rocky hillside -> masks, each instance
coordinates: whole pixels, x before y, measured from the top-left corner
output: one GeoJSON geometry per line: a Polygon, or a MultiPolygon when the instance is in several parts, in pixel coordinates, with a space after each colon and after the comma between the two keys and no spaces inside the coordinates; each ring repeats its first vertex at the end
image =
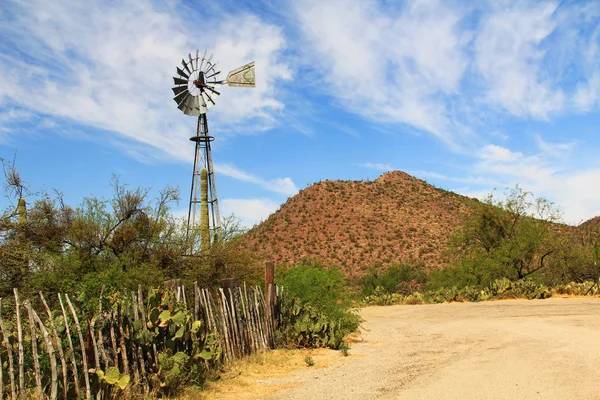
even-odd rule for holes
{"type": "Polygon", "coordinates": [[[448,255],[444,254],[453,233],[461,226],[464,213],[476,204],[477,200],[436,188],[425,182],[398,170],[384,174],[374,181],[323,181],[306,188],[289,200],[267,220],[246,234],[246,244],[250,250],[264,254],[277,263],[294,264],[306,258],[312,258],[341,267],[348,276],[361,276],[367,268],[376,264],[388,265],[396,263],[420,261],[430,268],[442,267],[448,263],[448,255]]]}

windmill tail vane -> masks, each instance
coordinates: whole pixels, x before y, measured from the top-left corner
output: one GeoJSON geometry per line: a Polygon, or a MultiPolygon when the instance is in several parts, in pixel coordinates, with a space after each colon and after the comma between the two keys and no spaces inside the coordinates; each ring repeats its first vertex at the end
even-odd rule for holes
{"type": "Polygon", "coordinates": [[[189,139],[195,143],[195,151],[188,217],[187,236],[190,243],[190,254],[194,254],[199,251],[206,252],[210,247],[210,243],[219,237],[221,223],[212,158],[211,143],[215,138],[209,135],[207,116],[207,110],[216,104],[215,100],[222,94],[216,89],[224,85],[232,87],[255,87],[255,62],[253,61],[229,72],[225,80],[219,80],[218,76],[220,72],[217,66],[217,62],[213,62],[213,56],[206,57],[206,50],[201,56],[197,49],[194,55],[190,52],[187,59],[182,57],[181,66],[176,66],[176,75],[172,78],[175,85],[172,89],[177,107],[186,115],[198,117],[196,135],[189,139]],[[206,228],[206,221],[209,221],[209,229],[206,228]]]}

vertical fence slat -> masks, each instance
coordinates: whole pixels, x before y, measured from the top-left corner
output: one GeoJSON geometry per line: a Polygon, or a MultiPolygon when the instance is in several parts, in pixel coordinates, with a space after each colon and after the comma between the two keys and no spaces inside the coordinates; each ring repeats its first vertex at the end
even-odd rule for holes
{"type": "Polygon", "coordinates": [[[89,374],[87,362],[87,357],[85,349],[85,344],[80,324],[77,315],[73,306],[69,298],[68,294],[65,294],[65,298],[73,316],[78,333],[81,348],[83,367],[84,377],[86,388],[86,399],[91,400],[91,391],[89,378],[89,374]]]}
{"type": "Polygon", "coordinates": [[[193,317],[195,321],[200,319],[199,311],[200,303],[198,287],[197,281],[195,281],[194,284],[194,313],[193,317]]]}
{"type": "Polygon", "coordinates": [[[127,350],[125,342],[125,336],[123,324],[123,319],[121,303],[119,301],[118,305],[117,316],[117,320],[119,331],[120,340],[119,340],[121,351],[122,360],[123,366],[123,373],[130,374],[128,358],[127,354],[127,350]]]}
{"type": "Polygon", "coordinates": [[[237,342],[235,333],[234,326],[231,315],[230,302],[225,293],[224,289],[220,287],[221,298],[223,303],[223,307],[225,318],[225,329],[229,338],[231,349],[231,355],[232,360],[237,358],[237,342]]]}
{"type": "Polygon", "coordinates": [[[228,287],[232,314],[235,330],[237,338],[238,348],[239,357],[242,358],[246,353],[245,349],[244,336],[241,322],[239,319],[239,310],[238,308],[239,300],[236,295],[236,290],[228,287]]]}
{"type": "Polygon", "coordinates": [[[201,291],[202,298],[204,302],[205,310],[206,308],[206,313],[208,320],[208,325],[211,332],[216,334],[217,332],[216,324],[214,318],[214,317],[208,297],[206,290],[203,288],[201,291]]]}
{"type": "Polygon", "coordinates": [[[39,327],[45,342],[46,348],[50,362],[51,374],[51,390],[50,399],[57,400],[58,389],[57,391],[58,382],[58,378],[57,363],[55,354],[54,349],[51,338],[47,330],[36,311],[31,307],[31,312],[35,321],[39,327]]]}
{"type": "Polygon", "coordinates": [[[19,300],[18,291],[15,287],[13,290],[15,299],[16,318],[17,326],[18,352],[19,374],[19,389],[21,399],[26,399],[25,385],[24,368],[24,355],[23,340],[21,320],[20,313],[20,305],[19,300]]]}
{"type": "Polygon", "coordinates": [[[252,290],[254,305],[256,313],[255,315],[256,319],[255,323],[257,324],[257,328],[259,333],[260,343],[261,348],[265,349],[266,345],[266,340],[264,334],[264,325],[262,320],[262,316],[260,310],[260,305],[259,296],[260,290],[256,287],[252,290]]]}
{"type": "Polygon", "coordinates": [[[47,314],[50,325],[52,331],[53,339],[59,354],[59,358],[61,362],[61,367],[63,382],[63,396],[66,400],[67,396],[68,387],[67,380],[67,368],[66,361],[64,353],[59,336],[58,334],[53,320],[52,313],[46,302],[46,301],[41,291],[40,290],[39,294],[47,314]]]}
{"type": "MultiPolygon", "coordinates": [[[[100,354],[100,356],[104,365],[105,371],[107,370],[109,366],[105,348],[104,347],[104,340],[102,332],[103,324],[103,300],[104,286],[102,286],[100,296],[98,302],[98,314],[97,318],[95,322],[100,324],[97,333],[98,337],[94,344],[100,354]]],[[[95,327],[95,323],[92,329],[92,337],[96,336],[95,327]]]]}
{"type": "MultiPolygon", "coordinates": [[[[136,344],[134,341],[134,335],[132,323],[130,304],[126,302],[125,307],[125,314],[126,322],[125,326],[126,334],[125,336],[129,338],[128,345],[131,350],[131,361],[134,378],[134,382],[140,385],[141,379],[136,344]]],[[[133,306],[134,300],[133,295],[131,295],[131,306],[133,306]]]]}
{"type": "Polygon", "coordinates": [[[256,329],[254,322],[252,307],[249,295],[248,294],[247,286],[244,282],[244,292],[245,306],[247,315],[247,319],[251,335],[253,351],[257,352],[259,348],[258,343],[258,339],[256,329]]]}
{"type": "Polygon", "coordinates": [[[41,382],[41,370],[39,362],[39,356],[37,350],[37,338],[35,326],[35,322],[33,317],[31,305],[28,299],[24,303],[24,304],[28,314],[30,329],[31,349],[34,366],[34,370],[36,387],[36,393],[37,397],[43,400],[43,392],[41,382]]]}
{"type": "Polygon", "coordinates": [[[14,400],[17,398],[15,380],[12,347],[8,340],[9,333],[6,329],[2,316],[1,298],[0,301],[0,329],[3,333],[3,342],[7,348],[8,362],[8,369],[10,381],[11,393],[11,398],[14,400]]]}
{"type": "Polygon", "coordinates": [[[243,319],[246,343],[248,354],[252,354],[254,351],[252,340],[252,334],[251,325],[248,317],[246,304],[246,300],[243,294],[242,288],[238,286],[238,290],[241,312],[241,316],[243,319]]]}
{"type": "Polygon", "coordinates": [[[111,342],[113,353],[113,361],[114,367],[119,368],[118,350],[117,345],[115,330],[115,312],[111,310],[110,327],[110,332],[111,342]]]}
{"type": "Polygon", "coordinates": [[[71,352],[71,356],[73,376],[73,381],[75,385],[76,394],[79,399],[80,396],[80,389],[78,376],[77,365],[74,348],[72,341],[69,324],[69,320],[66,313],[60,292],[58,296],[61,309],[63,316],[68,340],[69,348],[71,352]]]}
{"type": "MultiPolygon", "coordinates": [[[[139,366],[140,372],[140,376],[142,387],[144,393],[149,393],[149,386],[147,380],[146,370],[145,366],[144,353],[141,344],[134,343],[134,335],[132,331],[132,342],[134,347],[134,351],[137,351],[137,361],[139,366]]],[[[136,295],[132,292],[132,301],[133,317],[134,321],[140,321],[140,325],[142,330],[146,330],[146,323],[145,318],[140,320],[138,305],[139,305],[139,301],[136,295]]]]}

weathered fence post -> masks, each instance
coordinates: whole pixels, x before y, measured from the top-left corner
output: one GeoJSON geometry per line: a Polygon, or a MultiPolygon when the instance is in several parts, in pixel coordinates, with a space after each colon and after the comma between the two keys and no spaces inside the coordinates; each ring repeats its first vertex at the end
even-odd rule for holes
{"type": "Polygon", "coordinates": [[[275,307],[275,297],[274,274],[274,262],[266,262],[265,267],[265,273],[264,277],[265,285],[264,290],[265,306],[265,314],[269,314],[267,321],[270,321],[272,324],[272,328],[275,329],[276,327],[274,311],[275,307]]]}
{"type": "Polygon", "coordinates": [[[25,385],[24,362],[24,356],[23,339],[21,322],[20,313],[20,305],[18,291],[15,287],[13,290],[15,299],[16,318],[17,326],[18,351],[19,379],[19,391],[21,399],[26,399],[25,385]]]}

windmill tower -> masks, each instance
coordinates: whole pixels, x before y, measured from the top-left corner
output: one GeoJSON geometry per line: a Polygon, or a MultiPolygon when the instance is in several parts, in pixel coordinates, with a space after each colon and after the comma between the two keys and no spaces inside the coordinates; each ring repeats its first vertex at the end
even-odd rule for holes
{"type": "Polygon", "coordinates": [[[218,238],[221,223],[218,202],[211,147],[214,137],[209,135],[209,131],[207,119],[207,110],[215,104],[215,100],[221,93],[215,89],[223,85],[238,87],[255,87],[255,74],[254,61],[230,72],[225,81],[217,80],[220,73],[216,68],[217,63],[212,61],[212,54],[206,59],[206,50],[201,57],[197,49],[194,57],[190,52],[188,60],[182,59],[181,63],[182,67],[177,67],[177,76],[173,77],[174,83],[173,91],[175,96],[174,100],[184,114],[198,118],[197,123],[196,135],[189,138],[195,145],[195,153],[188,216],[187,237],[191,244],[190,254],[195,254],[199,249],[204,252],[210,247],[210,243],[218,238]]]}

